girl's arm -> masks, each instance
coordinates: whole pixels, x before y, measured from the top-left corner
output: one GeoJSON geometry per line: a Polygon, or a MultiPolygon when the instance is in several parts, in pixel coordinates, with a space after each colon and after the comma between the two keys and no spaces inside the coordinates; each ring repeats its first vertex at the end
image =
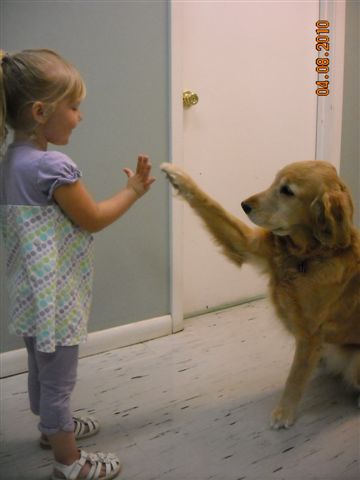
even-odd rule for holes
{"type": "Polygon", "coordinates": [[[57,188],[54,193],[54,199],[67,216],[78,226],[92,233],[99,231],[111,224],[124,214],[140,197],[148,191],[155,178],[150,176],[151,168],[151,164],[148,157],[144,156],[139,156],[135,174],[128,167],[124,171],[128,177],[128,181],[126,187],[114,196],[104,201],[99,202],[95,202],[81,181],[76,181],[75,183],[63,185],[57,188]]]}

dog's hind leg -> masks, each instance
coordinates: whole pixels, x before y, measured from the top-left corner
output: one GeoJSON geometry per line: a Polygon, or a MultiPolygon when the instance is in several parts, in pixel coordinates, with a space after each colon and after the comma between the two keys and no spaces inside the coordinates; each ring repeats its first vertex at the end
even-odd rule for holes
{"type": "Polygon", "coordinates": [[[350,360],[344,373],[344,377],[348,384],[356,389],[359,393],[357,402],[360,409],[360,349],[355,351],[351,352],[350,360]]]}
{"type": "Polygon", "coordinates": [[[341,346],[326,344],[324,347],[322,354],[326,370],[330,373],[342,376],[347,384],[359,392],[358,403],[360,409],[360,348],[353,346],[341,346]]]}

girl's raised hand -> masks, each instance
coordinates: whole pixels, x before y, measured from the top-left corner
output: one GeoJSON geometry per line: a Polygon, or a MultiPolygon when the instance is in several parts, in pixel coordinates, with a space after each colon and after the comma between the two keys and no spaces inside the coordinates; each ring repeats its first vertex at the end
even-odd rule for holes
{"type": "Polygon", "coordinates": [[[127,175],[128,179],[127,188],[134,190],[139,197],[145,194],[149,190],[151,185],[155,182],[155,178],[150,175],[152,166],[149,158],[145,155],[139,155],[135,174],[130,168],[124,168],[123,171],[127,175]]]}

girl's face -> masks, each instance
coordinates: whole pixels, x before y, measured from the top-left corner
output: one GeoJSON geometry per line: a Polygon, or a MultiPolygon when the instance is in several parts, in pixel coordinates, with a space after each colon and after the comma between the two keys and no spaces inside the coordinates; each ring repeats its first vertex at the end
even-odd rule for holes
{"type": "Polygon", "coordinates": [[[72,131],[82,119],[82,115],[79,109],[80,105],[80,102],[74,102],[67,99],[65,99],[58,103],[54,112],[50,114],[46,122],[41,127],[41,132],[44,140],[55,145],[66,145],[69,141],[72,131]]]}

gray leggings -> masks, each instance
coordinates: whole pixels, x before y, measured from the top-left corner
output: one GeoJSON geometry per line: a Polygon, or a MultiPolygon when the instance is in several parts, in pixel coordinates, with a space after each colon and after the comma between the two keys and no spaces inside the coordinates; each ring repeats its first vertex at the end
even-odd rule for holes
{"type": "Polygon", "coordinates": [[[39,430],[46,435],[53,435],[60,431],[74,431],[74,426],[70,405],[70,397],[76,383],[79,346],[57,346],[55,353],[47,353],[36,351],[36,339],[33,337],[24,337],[24,339],[28,354],[28,389],[31,411],[36,415],[40,415],[39,430]]]}

